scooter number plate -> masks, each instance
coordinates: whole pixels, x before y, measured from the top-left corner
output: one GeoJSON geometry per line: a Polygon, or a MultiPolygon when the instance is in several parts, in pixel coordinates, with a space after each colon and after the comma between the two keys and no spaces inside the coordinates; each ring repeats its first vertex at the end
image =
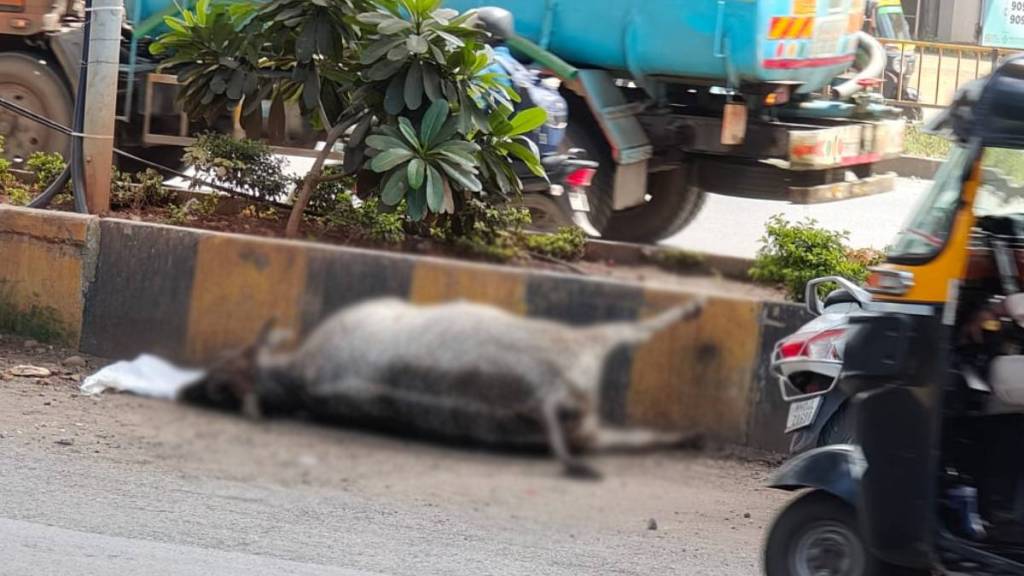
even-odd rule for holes
{"type": "Polygon", "coordinates": [[[583,212],[588,212],[590,211],[588,198],[585,193],[579,192],[568,192],[568,195],[571,207],[574,211],[583,212]]]}
{"type": "Polygon", "coordinates": [[[789,433],[809,426],[813,423],[823,399],[819,397],[799,402],[795,402],[790,405],[785,432],[789,433]]]}

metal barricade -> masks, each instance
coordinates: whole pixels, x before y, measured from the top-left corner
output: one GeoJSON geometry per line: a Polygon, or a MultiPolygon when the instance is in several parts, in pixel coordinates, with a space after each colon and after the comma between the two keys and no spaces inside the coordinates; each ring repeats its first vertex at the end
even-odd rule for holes
{"type": "Polygon", "coordinates": [[[942,108],[948,106],[959,88],[970,81],[986,76],[1005,58],[1021,51],[985,47],[973,45],[917,41],[895,41],[879,39],[885,47],[890,59],[898,58],[901,71],[909,69],[909,73],[899,74],[895,81],[897,85],[895,91],[885,90],[885,83],[894,81],[888,72],[893,69],[893,65],[887,66],[887,76],[883,83],[884,93],[893,93],[896,97],[888,99],[890,103],[902,106],[918,106],[924,108],[942,108]],[[905,84],[917,91],[918,98],[916,102],[906,99],[905,84]]]}

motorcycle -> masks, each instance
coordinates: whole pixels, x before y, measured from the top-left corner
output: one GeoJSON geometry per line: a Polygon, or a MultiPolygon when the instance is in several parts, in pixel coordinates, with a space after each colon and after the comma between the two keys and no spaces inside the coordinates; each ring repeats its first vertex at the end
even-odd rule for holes
{"type": "Polygon", "coordinates": [[[789,406],[784,433],[790,437],[790,455],[796,455],[821,446],[849,443],[853,438],[853,423],[849,415],[849,396],[836,386],[843,368],[843,355],[850,316],[864,314],[853,284],[842,279],[839,289],[833,291],[823,301],[821,314],[789,336],[777,343],[773,351],[770,369],[779,382],[781,396],[789,406]]]}
{"type": "Polygon", "coordinates": [[[568,124],[568,104],[560,92],[561,81],[540,69],[528,67],[517,60],[506,45],[501,44],[509,16],[505,11],[492,10],[479,12],[479,22],[496,41],[492,44],[492,62],[486,71],[495,72],[505,77],[505,82],[521,97],[516,106],[517,110],[538,106],[547,112],[547,121],[528,136],[538,151],[546,176],[540,177],[534,174],[524,165],[517,163],[515,169],[523,185],[522,206],[530,211],[533,230],[540,232],[554,232],[564,227],[577,226],[591,237],[600,237],[600,233],[591,223],[589,217],[590,209],[587,192],[599,167],[599,163],[586,159],[586,150],[575,148],[563,153],[559,152],[568,124]]]}

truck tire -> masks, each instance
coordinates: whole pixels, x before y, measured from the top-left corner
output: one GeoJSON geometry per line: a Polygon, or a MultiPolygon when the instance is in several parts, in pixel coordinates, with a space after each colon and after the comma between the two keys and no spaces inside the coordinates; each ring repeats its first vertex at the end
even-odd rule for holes
{"type": "Polygon", "coordinates": [[[689,184],[690,167],[684,166],[670,170],[648,174],[648,190],[649,200],[643,205],[618,212],[614,212],[609,220],[605,236],[610,239],[628,242],[653,243],[673,236],[683,230],[693,220],[703,207],[706,196],[704,191],[689,184]]]}
{"type": "MultiPolygon", "coordinates": [[[[69,128],[72,124],[73,104],[71,93],[63,79],[41,56],[19,52],[0,53],[0,96],[69,128]]],[[[22,167],[24,162],[35,152],[57,152],[68,158],[70,138],[66,135],[55,131],[27,118],[6,110],[0,110],[0,135],[4,138],[3,155],[16,167],[22,167]]]]}
{"type": "Polygon", "coordinates": [[[622,211],[613,211],[614,177],[614,163],[609,146],[583,99],[570,93],[566,98],[570,106],[570,119],[562,149],[581,148],[585,150],[589,158],[601,164],[588,191],[590,208],[589,219],[605,240],[641,243],[653,243],[672,236],[679,232],[691,222],[703,206],[706,193],[689,182],[691,170],[686,166],[648,174],[647,200],[645,204],[622,211]]]}

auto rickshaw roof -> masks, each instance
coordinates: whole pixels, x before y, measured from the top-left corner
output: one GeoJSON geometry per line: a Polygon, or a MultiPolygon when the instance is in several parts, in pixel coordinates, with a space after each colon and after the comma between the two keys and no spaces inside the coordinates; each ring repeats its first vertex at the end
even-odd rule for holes
{"type": "Polygon", "coordinates": [[[949,136],[965,144],[977,140],[982,146],[1019,149],[1024,149],[1024,56],[1016,56],[999,66],[995,72],[989,76],[963,85],[956,93],[953,103],[925,126],[925,132],[949,136]]]}

